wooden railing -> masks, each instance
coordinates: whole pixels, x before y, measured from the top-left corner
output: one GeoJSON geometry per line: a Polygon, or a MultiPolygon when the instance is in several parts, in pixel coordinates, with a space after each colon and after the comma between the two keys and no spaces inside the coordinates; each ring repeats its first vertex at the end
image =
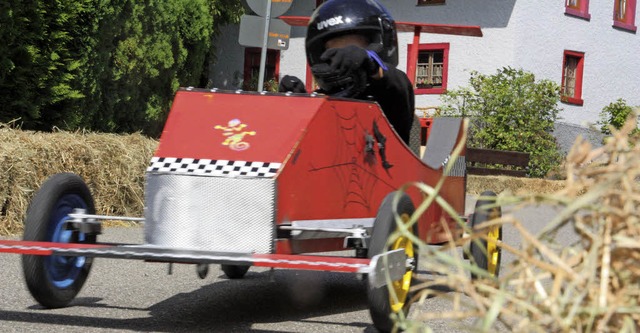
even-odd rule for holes
{"type": "Polygon", "coordinates": [[[486,149],[472,148],[467,147],[466,153],[467,173],[478,175],[502,175],[518,177],[527,177],[527,168],[530,158],[530,153],[486,149]],[[494,168],[494,165],[500,165],[505,167],[494,168]]]}

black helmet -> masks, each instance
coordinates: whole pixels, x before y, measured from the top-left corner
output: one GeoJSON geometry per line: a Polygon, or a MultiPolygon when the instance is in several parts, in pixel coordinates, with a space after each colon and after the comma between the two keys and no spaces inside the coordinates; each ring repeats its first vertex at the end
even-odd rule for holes
{"type": "Polygon", "coordinates": [[[370,44],[368,49],[375,51],[383,61],[396,67],[398,63],[398,47],[395,23],[388,11],[375,0],[330,0],[325,2],[316,9],[311,17],[307,31],[306,44],[307,59],[310,66],[320,63],[320,57],[325,50],[325,42],[334,37],[347,34],[359,34],[367,37],[370,44]]]}

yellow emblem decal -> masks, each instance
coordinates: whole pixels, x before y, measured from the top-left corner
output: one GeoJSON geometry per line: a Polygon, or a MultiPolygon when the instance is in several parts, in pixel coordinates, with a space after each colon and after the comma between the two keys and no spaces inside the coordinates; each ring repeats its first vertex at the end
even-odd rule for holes
{"type": "Polygon", "coordinates": [[[229,121],[227,126],[216,125],[215,128],[223,131],[223,135],[227,137],[223,143],[222,141],[222,145],[229,146],[233,150],[240,151],[248,149],[250,146],[249,142],[242,141],[246,135],[254,135],[257,133],[254,131],[242,131],[248,125],[240,123],[242,122],[238,119],[233,119],[229,121]]]}

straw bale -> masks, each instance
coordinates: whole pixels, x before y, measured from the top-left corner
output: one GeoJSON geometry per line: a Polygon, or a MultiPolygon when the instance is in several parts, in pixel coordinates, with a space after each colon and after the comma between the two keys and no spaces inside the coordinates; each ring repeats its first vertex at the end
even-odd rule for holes
{"type": "Polygon", "coordinates": [[[513,177],[503,176],[489,176],[467,175],[467,193],[470,194],[478,195],[487,190],[490,190],[498,194],[505,192],[513,194],[520,194],[533,193],[546,194],[553,193],[565,187],[565,180],[552,180],[536,178],[513,177]]]}
{"type": "Polygon", "coordinates": [[[133,216],[141,216],[143,207],[144,171],[157,145],[157,141],[139,134],[121,135],[76,132],[78,133],[64,132],[44,133],[18,130],[5,126],[0,126],[0,234],[14,234],[22,231],[22,221],[31,198],[42,183],[51,175],[61,172],[73,172],[81,176],[87,183],[94,197],[97,211],[101,214],[109,214],[133,216]]]}

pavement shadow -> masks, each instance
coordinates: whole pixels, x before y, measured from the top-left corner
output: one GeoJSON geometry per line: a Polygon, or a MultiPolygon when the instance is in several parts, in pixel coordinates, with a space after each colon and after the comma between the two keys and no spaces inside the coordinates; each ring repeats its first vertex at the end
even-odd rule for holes
{"type": "Polygon", "coordinates": [[[34,305],[23,311],[5,311],[0,309],[0,321],[41,324],[45,327],[52,325],[106,329],[122,331],[157,332],[299,332],[307,327],[331,327],[339,331],[360,332],[375,332],[367,312],[357,321],[352,321],[352,316],[333,316],[368,309],[365,283],[352,274],[304,271],[277,270],[272,273],[251,271],[242,279],[233,280],[227,279],[217,281],[190,292],[176,294],[145,309],[104,304],[101,298],[91,297],[78,297],[71,303],[71,308],[105,308],[119,310],[143,311],[149,316],[143,317],[136,314],[134,318],[91,317],[84,314],[72,315],[34,305]],[[290,331],[287,326],[297,327],[290,331]],[[287,322],[286,326],[277,324],[287,322]]]}

